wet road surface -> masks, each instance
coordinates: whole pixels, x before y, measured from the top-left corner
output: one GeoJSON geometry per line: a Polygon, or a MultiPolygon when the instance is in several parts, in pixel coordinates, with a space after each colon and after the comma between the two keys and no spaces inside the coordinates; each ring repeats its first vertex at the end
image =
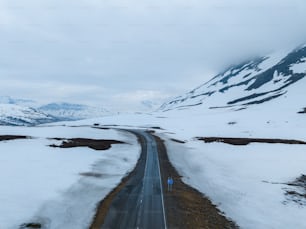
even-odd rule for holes
{"type": "Polygon", "coordinates": [[[116,196],[113,200],[110,208],[106,216],[102,229],[144,229],[159,229],[166,228],[166,220],[164,208],[162,184],[161,183],[160,168],[157,150],[157,145],[153,136],[144,131],[136,130],[132,132],[139,136],[142,140],[142,154],[138,163],[135,169],[136,171],[135,175],[128,180],[125,186],[116,196]]]}

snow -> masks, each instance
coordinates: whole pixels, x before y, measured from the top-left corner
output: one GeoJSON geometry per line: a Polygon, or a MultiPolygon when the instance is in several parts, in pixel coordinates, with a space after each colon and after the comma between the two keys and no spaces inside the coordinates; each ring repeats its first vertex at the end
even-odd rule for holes
{"type": "Polygon", "coordinates": [[[273,183],[287,183],[294,180],[298,176],[306,173],[305,162],[306,164],[306,146],[293,146],[278,144],[273,145],[267,144],[251,144],[247,146],[238,146],[227,145],[223,143],[213,143],[207,144],[197,141],[191,141],[184,145],[168,140],[166,143],[170,159],[174,165],[184,176],[183,181],[196,188],[210,197],[227,216],[235,220],[238,225],[242,228],[250,229],[273,228],[288,228],[289,224],[291,228],[306,228],[306,222],[305,216],[306,212],[306,208],[293,204],[284,204],[285,199],[284,190],[287,186],[283,184],[270,184],[273,183]]]}
{"type": "Polygon", "coordinates": [[[18,99],[12,98],[9,96],[0,96],[0,104],[13,104],[23,106],[30,107],[28,106],[32,106],[36,103],[32,100],[26,99],[18,99]]]}
{"type": "MultiPolygon", "coordinates": [[[[123,157],[128,158],[136,163],[136,154],[133,160],[128,152],[122,151],[122,155],[116,161],[117,149],[111,157],[107,157],[108,153],[100,153],[84,148],[76,151],[72,150],[49,149],[52,156],[47,157],[45,145],[51,143],[45,138],[50,137],[82,137],[101,138],[103,131],[90,128],[85,126],[76,128],[68,127],[70,125],[92,125],[96,123],[103,125],[116,125],[121,128],[137,128],[150,129],[161,126],[162,130],[154,129],[166,142],[171,161],[183,177],[184,182],[199,190],[211,199],[226,216],[234,220],[242,228],[252,229],[263,228],[306,228],[305,216],[306,212],[306,207],[290,202],[286,203],[285,191],[286,185],[273,183],[286,183],[291,182],[302,174],[306,174],[306,146],[275,144],[251,144],[247,146],[235,146],[218,143],[206,144],[194,139],[199,136],[278,138],[289,139],[306,140],[305,132],[306,116],[298,113],[306,104],[300,99],[304,94],[304,87],[306,79],[302,79],[299,83],[292,85],[287,94],[275,100],[239,111],[219,109],[213,110],[204,109],[200,106],[185,110],[179,111],[162,112],[150,114],[127,114],[73,122],[56,123],[55,126],[30,128],[2,127],[1,133],[12,134],[25,134],[40,138],[32,140],[19,140],[0,144],[18,148],[17,141],[24,148],[26,144],[33,144],[31,148],[42,148],[41,152],[45,152],[44,161],[51,161],[49,167],[37,167],[36,171],[42,170],[41,175],[34,174],[32,182],[42,185],[49,175],[48,181],[53,179],[55,175],[45,170],[55,167],[59,170],[69,170],[66,165],[74,165],[76,170],[66,171],[67,181],[50,183],[54,191],[50,192],[48,188],[39,187],[35,192],[35,186],[23,193],[35,193],[30,199],[35,197],[37,205],[31,205],[32,212],[20,212],[18,223],[31,219],[47,223],[53,222],[51,228],[76,228],[69,223],[74,222],[85,228],[94,212],[95,203],[106,195],[120,180],[125,172],[120,172],[121,176],[107,176],[98,181],[93,178],[79,178],[78,173],[97,169],[96,165],[101,169],[107,169],[106,174],[116,174],[118,166],[122,165],[123,157]],[[184,145],[172,142],[168,138],[174,138],[187,141],[184,145]],[[102,155],[103,167],[96,163],[102,155]],[[60,159],[51,165],[55,156],[60,159]],[[66,212],[71,212],[72,218],[67,217],[66,212]],[[90,211],[83,207],[92,206],[90,211]],[[237,123],[229,126],[228,122],[237,123]],[[105,164],[112,167],[104,168],[105,164]],[[65,166],[61,167],[60,160],[65,166]],[[94,155],[89,156],[88,151],[94,155]],[[62,187],[53,188],[58,185],[62,187]],[[70,162],[63,162],[65,159],[70,162]],[[54,221],[49,219],[59,219],[54,221]]],[[[33,151],[23,160],[35,161],[39,152],[33,151]]],[[[20,190],[21,185],[17,182],[13,182],[7,186],[20,185],[13,190],[20,190]]],[[[6,194],[7,200],[19,199],[6,194]]],[[[6,210],[0,214],[8,215],[6,205],[6,210]]],[[[12,205],[11,210],[16,209],[17,205],[12,205]]],[[[0,174],[9,174],[6,170],[0,174]]],[[[121,170],[126,172],[130,167],[121,170]]],[[[19,180],[25,177],[20,174],[19,180]]],[[[112,136],[107,130],[107,136],[112,136]]],[[[18,173],[13,176],[18,178],[18,173]]],[[[14,217],[18,216],[17,212],[14,217]]]]}
{"type": "Polygon", "coordinates": [[[300,61],[302,62],[297,64],[292,65],[290,69],[295,73],[306,73],[306,58],[304,58],[300,61]]]}
{"type": "Polygon", "coordinates": [[[19,105],[7,104],[0,104],[0,115],[3,116],[22,116],[27,112],[33,115],[35,115],[35,118],[43,118],[44,116],[40,113],[36,112],[32,109],[18,106],[19,105]]]}
{"type": "Polygon", "coordinates": [[[267,70],[273,66],[277,64],[288,54],[290,50],[285,50],[285,49],[277,52],[271,53],[272,54],[268,55],[268,58],[258,66],[261,70],[260,72],[263,72],[267,70]]]}
{"type": "Polygon", "coordinates": [[[63,103],[53,103],[38,107],[38,110],[63,120],[75,120],[92,118],[97,117],[101,117],[109,115],[113,114],[112,113],[103,108],[94,107],[90,106],[77,104],[63,103]]]}
{"type": "MultiPolygon", "coordinates": [[[[135,138],[128,134],[123,135],[113,130],[100,130],[91,128],[87,125],[99,124],[103,126],[130,129],[152,129],[165,140],[170,159],[183,178],[183,181],[195,188],[210,198],[226,216],[234,220],[242,228],[250,229],[273,228],[281,229],[294,228],[299,229],[306,228],[306,204],[302,205],[287,200],[285,193],[289,183],[306,173],[306,145],[296,145],[253,143],[246,146],[235,146],[222,143],[206,143],[196,140],[196,137],[216,137],[269,138],[292,139],[306,141],[305,129],[306,123],[306,115],[297,113],[306,107],[305,93],[306,77],[284,89],[285,94],[271,101],[249,107],[243,110],[232,107],[225,109],[208,109],[249,94],[244,87],[232,87],[229,93],[216,93],[210,97],[206,96],[192,97],[203,92],[218,90],[227,85],[221,84],[209,89],[206,84],[176,99],[187,99],[174,105],[167,105],[170,111],[147,114],[124,114],[71,122],[63,122],[34,128],[0,127],[1,134],[21,134],[36,137],[35,139],[0,142],[1,155],[0,161],[4,166],[0,170],[0,178],[4,187],[0,189],[0,223],[6,222],[5,226],[15,224],[10,228],[30,220],[42,222],[52,228],[86,228],[94,212],[96,203],[105,196],[136,163],[140,151],[135,138]],[[55,149],[45,146],[53,142],[48,137],[66,137],[113,138],[119,140],[128,141],[132,145],[117,145],[108,151],[98,152],[86,148],[68,149],[55,149]],[[103,178],[80,177],[78,173],[92,171],[103,174],[103,178]],[[189,106],[203,101],[203,105],[171,110],[178,106],[189,106]],[[170,138],[185,140],[185,144],[174,143],[170,138]],[[82,125],[84,127],[68,127],[82,125]],[[6,175],[11,173],[10,178],[6,175]]],[[[283,85],[288,78],[274,71],[274,79],[283,79],[274,85],[272,81],[253,91],[255,93],[270,91],[283,85]]],[[[279,62],[284,53],[272,55],[258,66],[262,71],[279,62]]],[[[305,57],[300,63],[289,66],[295,74],[305,72],[305,57]]],[[[230,83],[239,83],[249,71],[244,70],[232,79],[230,83]]]]}
{"type": "MultiPolygon", "coordinates": [[[[226,109],[216,109],[212,110],[206,109],[206,105],[194,107],[185,110],[154,113],[155,114],[128,114],[92,120],[79,121],[78,124],[86,124],[99,123],[103,125],[120,125],[125,128],[144,128],[161,127],[161,130],[154,129],[166,142],[171,161],[183,177],[184,181],[210,198],[226,216],[234,220],[242,228],[252,229],[263,228],[275,228],[280,229],[295,228],[299,229],[306,228],[306,206],[301,206],[293,202],[286,202],[285,190],[288,186],[280,183],[290,183],[306,172],[305,166],[306,162],[306,146],[300,145],[254,143],[246,146],[235,146],[219,143],[212,143],[208,144],[195,140],[195,137],[244,137],[294,139],[306,141],[305,129],[306,123],[306,115],[298,113],[306,104],[302,99],[305,94],[306,77],[291,86],[286,94],[274,100],[238,111],[226,109]],[[170,141],[169,138],[173,138],[186,141],[186,144],[181,144],[170,141]],[[229,122],[236,122],[230,126],[229,122]]],[[[216,102],[219,98],[212,98],[216,102]]]]}
{"type": "Polygon", "coordinates": [[[0,96],[0,122],[3,121],[7,124],[21,125],[42,123],[44,122],[36,122],[37,119],[50,119],[51,121],[58,120],[76,120],[107,116],[113,113],[101,107],[96,107],[79,104],[63,103],[52,103],[44,105],[39,104],[34,101],[25,99],[15,99],[8,96],[0,96]]]}
{"type": "Polygon", "coordinates": [[[306,123],[306,116],[297,113],[301,108],[306,107],[305,101],[301,100],[305,94],[306,78],[291,86],[286,95],[274,100],[239,111],[219,110],[209,111],[200,106],[187,110],[178,112],[173,111],[165,113],[169,118],[160,126],[166,129],[166,134],[160,135],[167,140],[167,147],[171,161],[179,171],[186,183],[196,188],[210,198],[226,215],[234,220],[240,227],[253,229],[262,228],[290,228],[306,228],[306,206],[301,206],[295,203],[289,202],[285,204],[285,189],[289,186],[282,184],[273,184],[264,182],[288,183],[293,181],[302,174],[306,174],[305,164],[306,160],[306,146],[275,144],[251,144],[247,146],[234,146],[221,143],[214,143],[206,144],[193,139],[198,136],[273,138],[294,139],[306,141],[305,129],[306,123]],[[185,146],[168,140],[174,138],[187,141],[185,146]],[[229,126],[228,122],[237,123],[229,126]],[[185,117],[193,117],[189,119],[185,117]]]}
{"type": "Polygon", "coordinates": [[[202,192],[211,199],[226,216],[234,220],[242,228],[251,229],[268,228],[287,229],[287,227],[301,229],[306,227],[306,206],[301,206],[292,202],[286,203],[285,189],[289,186],[280,183],[288,183],[293,181],[302,174],[306,174],[306,146],[300,145],[271,144],[255,143],[245,146],[234,146],[221,143],[212,143],[208,144],[195,140],[196,136],[275,138],[302,140],[306,141],[305,129],[306,121],[306,116],[297,113],[305,104],[299,99],[304,93],[305,78],[299,84],[294,84],[286,95],[275,100],[240,111],[218,110],[208,110],[198,107],[180,111],[163,112],[149,115],[145,114],[127,114],[93,120],[81,121],[77,124],[89,124],[94,122],[109,125],[121,125],[125,128],[150,128],[158,126],[162,128],[161,130],[153,129],[165,140],[170,159],[179,172],[183,177],[183,181],[202,192]],[[185,140],[186,144],[174,143],[170,138],[185,140]],[[233,125],[229,125],[228,122],[237,122],[233,125]]]}
{"type": "Polygon", "coordinates": [[[133,169],[140,154],[140,148],[134,135],[113,130],[104,130],[87,127],[56,127],[0,127],[1,134],[20,134],[32,136],[33,139],[6,141],[0,142],[0,179],[1,183],[0,196],[0,228],[15,228],[24,223],[35,222],[42,223],[48,228],[88,228],[94,214],[97,203],[107,195],[120,181],[125,174],[133,169]],[[52,148],[47,145],[60,142],[53,140],[49,140],[50,137],[63,137],[68,138],[77,137],[121,140],[130,144],[115,145],[108,151],[96,151],[85,147],[65,149],[52,148]],[[81,176],[85,172],[101,173],[101,178],[81,176]]]}
{"type": "MultiPolygon", "coordinates": [[[[240,72],[237,76],[230,78],[228,82],[230,85],[233,84],[237,84],[245,80],[253,77],[258,74],[260,74],[264,72],[270,68],[277,64],[285,57],[288,52],[287,50],[283,50],[275,53],[272,53],[266,57],[264,59],[261,63],[257,66],[258,70],[254,69],[246,69],[240,72]],[[248,75],[249,74],[248,78],[244,76],[248,75]]],[[[240,69],[236,70],[239,71],[240,69]]]]}
{"type": "Polygon", "coordinates": [[[281,70],[280,63],[292,63],[290,57],[289,53],[297,58],[300,58],[299,63],[288,66],[295,73],[305,73],[306,69],[304,51],[299,53],[295,51],[291,52],[287,50],[283,50],[262,58],[247,62],[243,66],[238,65],[231,68],[225,72],[216,76],[211,80],[197,88],[182,96],[177,97],[176,99],[163,104],[160,110],[164,111],[184,109],[201,104],[203,109],[206,109],[220,107],[230,107],[235,106],[237,109],[247,103],[252,103],[280,95],[286,93],[288,84],[296,79],[286,71],[281,70]],[[272,77],[267,82],[263,82],[261,77],[272,77]],[[256,86],[250,87],[256,82],[256,86]],[[257,97],[253,97],[256,93],[257,97]]]}
{"type": "Polygon", "coordinates": [[[15,125],[36,124],[40,122],[42,120],[44,120],[44,122],[50,121],[54,121],[55,120],[51,117],[41,112],[35,110],[35,109],[12,104],[0,104],[0,123],[15,125]]]}

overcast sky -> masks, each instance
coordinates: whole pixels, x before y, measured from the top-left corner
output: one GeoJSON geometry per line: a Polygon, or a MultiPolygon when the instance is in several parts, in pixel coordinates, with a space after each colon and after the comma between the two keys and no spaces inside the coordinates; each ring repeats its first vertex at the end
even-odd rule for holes
{"type": "Polygon", "coordinates": [[[181,94],[205,82],[227,66],[241,61],[252,56],[265,54],[277,49],[294,47],[306,41],[306,0],[170,0],[54,0],[0,0],[0,95],[8,95],[13,97],[34,99],[42,103],[60,101],[90,104],[117,110],[139,110],[141,101],[148,100],[160,102],[164,99],[181,94]]]}

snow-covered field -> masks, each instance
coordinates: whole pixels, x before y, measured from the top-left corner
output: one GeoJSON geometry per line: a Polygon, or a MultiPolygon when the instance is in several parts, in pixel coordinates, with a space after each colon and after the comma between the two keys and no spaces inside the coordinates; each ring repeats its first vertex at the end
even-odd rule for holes
{"type": "Polygon", "coordinates": [[[304,206],[289,200],[285,194],[287,190],[298,191],[303,194],[305,190],[286,185],[306,173],[306,145],[271,144],[265,143],[255,143],[245,146],[235,146],[222,143],[206,143],[196,140],[195,137],[236,137],[292,139],[306,141],[305,129],[306,125],[306,114],[297,114],[306,104],[300,99],[304,92],[305,78],[299,84],[292,85],[290,90],[286,95],[275,100],[239,111],[234,111],[227,109],[207,110],[200,107],[195,107],[189,110],[164,112],[147,115],[124,115],[93,120],[79,121],[78,124],[88,124],[99,123],[103,125],[121,125],[127,128],[142,128],[161,127],[161,130],[155,129],[162,138],[168,139],[166,142],[171,161],[182,175],[185,182],[196,188],[210,198],[226,215],[234,220],[242,228],[250,229],[273,228],[281,229],[294,228],[299,229],[306,228],[306,209],[305,200],[302,201],[304,206]],[[176,143],[169,138],[173,138],[186,141],[185,145],[176,143]]]}
{"type": "MultiPolygon", "coordinates": [[[[226,216],[234,220],[241,228],[252,229],[271,228],[280,229],[295,228],[299,229],[306,228],[306,205],[301,205],[287,199],[286,190],[297,190],[302,193],[305,191],[285,184],[292,182],[306,172],[306,145],[297,145],[254,143],[244,146],[235,146],[222,143],[205,143],[194,139],[199,136],[269,138],[293,139],[306,141],[305,129],[306,123],[306,115],[291,112],[300,110],[295,107],[288,112],[277,109],[278,105],[276,101],[269,104],[265,104],[238,112],[230,111],[218,111],[211,113],[202,113],[195,110],[190,119],[186,119],[188,112],[163,114],[147,115],[125,115],[116,117],[117,124],[122,125],[126,128],[138,127],[142,128],[161,127],[162,130],[154,129],[165,140],[170,159],[183,177],[184,182],[199,190],[211,199],[226,216]],[[187,141],[183,144],[171,141],[171,138],[187,141]],[[267,113],[261,111],[266,108],[267,113]],[[233,121],[236,124],[228,124],[233,121]]],[[[99,123],[110,124],[114,123],[110,116],[99,120],[91,120],[99,123]]]]}
{"type": "Polygon", "coordinates": [[[306,108],[305,95],[306,76],[305,61],[306,50],[301,48],[286,57],[281,61],[278,55],[232,69],[214,78],[210,85],[205,84],[176,99],[164,104],[159,112],[148,114],[124,114],[72,122],[55,123],[50,126],[32,128],[18,127],[0,127],[0,134],[28,135],[36,138],[31,139],[0,142],[0,179],[1,183],[0,194],[0,228],[13,228],[25,222],[42,222],[52,228],[86,228],[90,222],[96,205],[120,180],[123,176],[135,166],[140,150],[135,137],[130,134],[125,134],[112,130],[100,130],[87,127],[68,127],[82,125],[95,125],[125,128],[135,128],[154,129],[166,142],[170,159],[182,176],[184,181],[209,197],[222,211],[242,228],[249,229],[289,229],[306,229],[306,179],[300,187],[291,184],[306,174],[306,145],[296,145],[257,143],[241,146],[235,146],[222,143],[206,143],[199,141],[196,137],[267,138],[306,141],[306,114],[297,113],[306,108]],[[86,148],[60,149],[47,147],[55,141],[49,137],[61,137],[66,138],[79,137],[120,140],[130,143],[129,145],[116,145],[107,151],[96,151],[86,148]],[[92,172],[102,174],[100,178],[80,176],[80,173],[92,172]],[[176,143],[170,139],[185,140],[185,144],[176,143]]]}
{"type": "Polygon", "coordinates": [[[211,199],[227,216],[231,218],[242,228],[254,229],[271,228],[295,228],[299,229],[306,228],[306,207],[293,202],[287,202],[285,193],[287,189],[294,190],[296,189],[285,184],[293,181],[302,174],[306,174],[306,146],[289,145],[279,144],[265,144],[255,143],[245,146],[235,146],[222,143],[206,143],[194,140],[182,145],[169,140],[166,143],[170,159],[174,165],[180,172],[183,177],[184,182],[194,187],[199,190],[211,199]]]}
{"type": "Polygon", "coordinates": [[[95,212],[96,204],[111,191],[129,171],[133,169],[138,159],[140,152],[140,147],[135,136],[128,133],[111,130],[104,130],[87,127],[68,127],[64,126],[44,127],[1,127],[0,128],[1,135],[25,135],[33,137],[33,139],[13,140],[0,142],[0,180],[1,184],[0,193],[0,229],[18,228],[22,223],[42,223],[48,228],[87,228],[95,212]],[[96,151],[86,147],[82,147],[65,149],[48,147],[51,144],[60,142],[47,138],[77,138],[110,139],[122,141],[129,144],[119,144],[106,151],[96,151]],[[85,176],[81,174],[98,174],[100,177],[85,176]]]}
{"type": "Polygon", "coordinates": [[[294,102],[296,93],[302,93],[303,85],[293,85],[295,93],[288,93],[285,97],[241,111],[221,110],[208,111],[197,108],[186,111],[136,115],[130,114],[73,122],[65,122],[66,126],[26,128],[1,127],[1,133],[28,135],[39,138],[34,139],[0,142],[1,152],[11,152],[2,154],[0,159],[2,164],[0,176],[2,181],[7,184],[2,189],[0,215],[2,225],[18,225],[23,222],[40,221],[51,224],[53,228],[70,228],[75,224],[80,225],[72,228],[86,228],[93,214],[96,203],[108,193],[135,164],[140,152],[135,137],[129,134],[123,135],[111,130],[100,130],[87,127],[67,127],[71,125],[92,125],[96,123],[102,125],[118,125],[124,128],[153,128],[166,142],[170,159],[183,177],[184,181],[209,197],[222,211],[242,228],[250,229],[265,228],[285,229],[290,228],[306,228],[306,206],[289,200],[285,194],[287,190],[302,191],[295,187],[286,185],[306,173],[306,145],[296,145],[255,143],[245,146],[235,146],[222,143],[206,143],[196,140],[195,137],[236,137],[275,138],[305,140],[306,115],[296,113],[306,106],[294,102]],[[116,139],[131,143],[133,145],[115,145],[110,151],[96,151],[86,148],[64,149],[55,149],[45,146],[54,143],[48,137],[79,137],[116,139]],[[96,171],[105,175],[100,179],[89,177],[81,177],[78,173],[96,171]],[[174,143],[170,138],[185,140],[185,144],[174,143]],[[81,207],[85,205],[91,206],[90,210],[81,207]],[[282,104],[289,109],[282,109],[282,104]]]}

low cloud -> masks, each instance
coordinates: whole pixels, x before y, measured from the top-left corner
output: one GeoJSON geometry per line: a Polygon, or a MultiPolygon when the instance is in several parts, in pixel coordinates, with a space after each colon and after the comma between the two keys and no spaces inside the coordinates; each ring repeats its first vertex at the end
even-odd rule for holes
{"type": "Polygon", "coordinates": [[[217,0],[164,1],[114,0],[110,1],[86,0],[63,1],[51,0],[40,1],[30,0],[25,2],[13,0],[1,0],[0,5],[0,92],[8,95],[41,99],[77,101],[99,104],[103,103],[107,108],[117,102],[124,101],[128,106],[121,104],[116,107],[137,108],[140,96],[159,101],[165,96],[173,96],[184,92],[206,81],[229,65],[257,55],[264,55],[275,50],[294,47],[306,41],[306,2],[302,0],[272,0],[268,1],[258,0],[217,0]],[[9,79],[14,83],[2,83],[9,79]],[[130,100],[123,100],[123,96],[130,100]]]}
{"type": "MultiPolygon", "coordinates": [[[[156,107],[172,95],[167,94],[160,91],[146,90],[136,90],[138,91],[133,91],[122,93],[115,95],[112,99],[114,103],[120,106],[122,110],[128,110],[128,106],[132,106],[137,109],[136,110],[136,111],[140,111],[147,108],[148,109],[153,108],[151,107],[156,107]],[[144,107],[147,106],[149,107],[144,107]]],[[[114,108],[120,110],[119,106],[114,108]]]]}

